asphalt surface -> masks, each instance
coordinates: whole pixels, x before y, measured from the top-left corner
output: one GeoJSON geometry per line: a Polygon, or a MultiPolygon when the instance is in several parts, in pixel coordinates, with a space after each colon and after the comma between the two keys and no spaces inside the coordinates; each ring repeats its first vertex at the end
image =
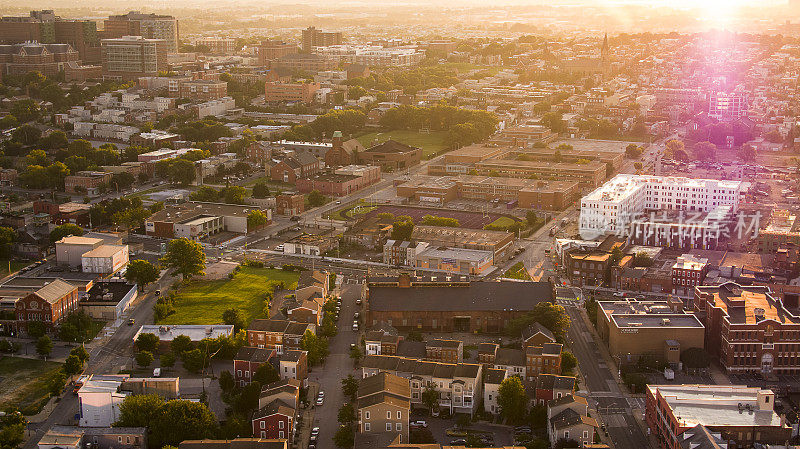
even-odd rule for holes
{"type": "Polygon", "coordinates": [[[589,392],[589,399],[599,414],[598,424],[604,423],[616,449],[639,449],[651,447],[650,442],[634,418],[634,411],[631,407],[628,395],[619,388],[613,375],[605,361],[590,330],[581,315],[581,311],[575,307],[566,307],[572,323],[568,335],[571,343],[570,348],[577,359],[585,382],[580,388],[589,392]]]}

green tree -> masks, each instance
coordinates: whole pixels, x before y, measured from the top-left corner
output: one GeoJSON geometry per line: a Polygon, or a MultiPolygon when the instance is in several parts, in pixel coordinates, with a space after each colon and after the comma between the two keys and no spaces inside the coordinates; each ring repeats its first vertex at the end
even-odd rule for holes
{"type": "Polygon", "coordinates": [[[707,141],[703,142],[699,142],[694,145],[694,149],[695,157],[700,160],[707,161],[712,161],[716,160],[716,156],[717,146],[710,142],[707,141]]]}
{"type": "Polygon", "coordinates": [[[51,396],[60,396],[64,389],[66,382],[66,375],[63,371],[59,371],[50,378],[47,386],[51,396]]]}
{"type": "Polygon", "coordinates": [[[83,235],[84,231],[81,227],[75,224],[70,223],[66,223],[55,227],[50,233],[50,241],[54,243],[60,240],[65,237],[70,235],[79,236],[83,235]]]}
{"type": "Polygon", "coordinates": [[[399,216],[393,224],[391,235],[391,239],[396,240],[402,241],[406,241],[411,240],[411,236],[413,232],[414,226],[413,220],[407,216],[399,216]]]}
{"type": "Polygon", "coordinates": [[[46,335],[39,337],[36,343],[36,350],[39,355],[46,357],[52,352],[53,346],[52,340],[46,335]]]}
{"type": "Polygon", "coordinates": [[[152,353],[148,351],[141,351],[136,354],[135,358],[138,365],[142,367],[146,367],[151,365],[154,360],[154,357],[152,353]]]}
{"type": "Polygon", "coordinates": [[[158,411],[165,401],[162,397],[154,394],[145,394],[143,395],[133,395],[127,396],[119,407],[119,418],[114,424],[115,427],[147,427],[157,419],[158,411]]]}
{"type": "Polygon", "coordinates": [[[181,356],[184,368],[193,373],[200,373],[205,367],[207,363],[207,358],[205,352],[197,348],[196,349],[185,351],[181,354],[181,356]]]}
{"type": "Polygon", "coordinates": [[[652,266],[654,262],[651,256],[645,252],[637,252],[634,257],[633,264],[636,267],[648,267],[652,266]]]}
{"type": "Polygon", "coordinates": [[[351,374],[341,380],[343,394],[351,399],[350,400],[354,402],[356,398],[358,390],[358,380],[351,374]]]}
{"type": "Polygon", "coordinates": [[[35,321],[29,323],[27,330],[28,335],[32,338],[39,338],[45,335],[46,329],[42,322],[35,321]]]}
{"type": "Polygon", "coordinates": [[[689,348],[681,352],[680,359],[688,370],[706,369],[710,364],[710,358],[708,353],[702,348],[689,348]]]}
{"type": "Polygon", "coordinates": [[[346,403],[341,406],[338,412],[337,418],[338,422],[344,426],[349,426],[353,424],[356,420],[356,413],[355,409],[351,403],[346,403]]]}
{"type": "Polygon", "coordinates": [[[12,139],[13,140],[27,146],[35,145],[41,137],[41,131],[36,127],[29,125],[22,125],[13,131],[11,135],[12,139]]]}
{"type": "Polygon", "coordinates": [[[312,207],[316,207],[320,206],[324,204],[326,200],[324,195],[318,190],[314,189],[307,196],[308,202],[312,207]]]}
{"type": "Polygon", "coordinates": [[[252,197],[261,199],[262,198],[266,198],[270,196],[270,190],[268,186],[265,182],[259,182],[252,186],[252,197]]]}
{"type": "Polygon", "coordinates": [[[144,290],[147,285],[157,280],[159,276],[159,272],[158,268],[148,261],[142,259],[138,259],[130,262],[127,267],[125,278],[129,281],[137,284],[140,290],[144,290]]]}
{"type": "Polygon", "coordinates": [[[166,368],[170,368],[174,366],[176,359],[176,357],[174,353],[170,351],[160,356],[159,360],[160,366],[166,368]]]}
{"type": "Polygon", "coordinates": [[[429,411],[433,411],[438,405],[440,396],[438,392],[431,385],[427,385],[421,396],[421,400],[423,404],[429,411]]]}
{"type": "Polygon", "coordinates": [[[253,230],[258,228],[264,225],[268,224],[269,221],[266,214],[262,211],[258,209],[254,209],[249,212],[247,218],[247,224],[248,230],[253,230]]]}
{"type": "Polygon", "coordinates": [[[356,364],[360,362],[361,358],[363,357],[363,353],[357,345],[350,350],[350,354],[349,355],[350,357],[356,364]]]}
{"type": "Polygon", "coordinates": [[[512,376],[502,381],[499,388],[497,400],[501,415],[510,423],[515,424],[520,423],[527,413],[527,404],[528,400],[523,384],[518,376],[512,376]]]}
{"type": "Polygon", "coordinates": [[[174,183],[186,186],[192,183],[195,179],[196,175],[194,162],[182,158],[178,158],[171,161],[168,174],[169,179],[174,183]]]}
{"type": "Polygon", "coordinates": [[[79,358],[79,359],[82,363],[88,361],[90,356],[88,352],[85,348],[84,346],[77,346],[70,351],[70,355],[74,355],[79,358]]]}
{"type": "Polygon", "coordinates": [[[165,445],[177,446],[180,442],[189,439],[198,439],[209,438],[217,434],[217,419],[205,403],[182,400],[173,400],[167,401],[155,395],[131,395],[126,398],[120,406],[120,418],[113,426],[118,427],[148,427],[149,433],[150,447],[161,448],[165,445]]]}
{"type": "Polygon", "coordinates": [[[258,382],[262,385],[268,385],[279,380],[280,380],[280,375],[273,366],[269,363],[265,363],[260,366],[253,375],[252,380],[258,382]]]}
{"type": "Polygon", "coordinates": [[[258,406],[261,389],[261,383],[257,381],[251,381],[249,384],[242,388],[236,400],[234,408],[238,411],[246,414],[259,407],[258,406]]]}
{"type": "Polygon", "coordinates": [[[223,202],[230,204],[244,204],[247,192],[245,188],[240,186],[230,186],[225,188],[220,192],[222,197],[223,202]]]}
{"type": "Polygon", "coordinates": [[[136,346],[139,351],[145,351],[153,353],[157,350],[159,344],[160,338],[156,335],[152,333],[140,333],[137,337],[135,342],[136,346]]]}
{"type": "Polygon", "coordinates": [[[172,268],[185,279],[190,278],[196,275],[203,275],[206,264],[206,257],[201,244],[199,242],[185,238],[174,239],[169,242],[166,253],[160,261],[165,267],[172,268]]]}
{"type": "Polygon", "coordinates": [[[170,344],[171,349],[174,353],[179,355],[186,351],[194,349],[194,344],[188,336],[184,335],[179,335],[174,338],[170,344]]]}
{"type": "Polygon", "coordinates": [[[625,157],[631,159],[635,159],[639,158],[642,154],[643,153],[643,149],[635,144],[632,143],[627,146],[625,152],[625,157]]]}
{"type": "Polygon", "coordinates": [[[333,440],[336,446],[343,449],[349,449],[353,447],[354,443],[355,436],[352,426],[343,426],[338,429],[334,435],[333,440]]]}
{"type": "Polygon", "coordinates": [[[309,330],[307,330],[301,340],[300,345],[302,349],[308,352],[308,361],[310,365],[317,365],[322,363],[328,354],[328,343],[326,339],[316,336],[309,330]]]}
{"type": "Polygon", "coordinates": [[[17,240],[18,236],[16,231],[12,228],[8,227],[0,226],[0,257],[5,258],[9,258],[11,255],[13,241],[14,242],[17,240]]]}
{"type": "Polygon", "coordinates": [[[63,368],[64,372],[67,376],[71,376],[77,374],[81,372],[83,368],[83,361],[79,360],[81,359],[75,355],[69,355],[65,361],[63,368]]]}
{"type": "Polygon", "coordinates": [[[224,323],[228,325],[233,325],[236,332],[245,327],[244,320],[239,310],[234,308],[229,308],[224,311],[222,317],[224,323]]]}
{"type": "Polygon", "coordinates": [[[235,380],[233,376],[230,371],[225,370],[220,373],[218,380],[222,391],[227,393],[233,390],[235,386],[235,380]]]}
{"type": "Polygon", "coordinates": [[[5,414],[4,416],[0,416],[0,449],[16,449],[21,446],[25,439],[25,430],[27,423],[27,421],[19,410],[5,414]]]}
{"type": "Polygon", "coordinates": [[[45,151],[41,150],[31,150],[25,158],[25,165],[36,165],[47,166],[50,162],[45,151]]]}
{"type": "Polygon", "coordinates": [[[562,354],[561,366],[562,374],[572,373],[577,365],[577,359],[572,353],[568,351],[564,351],[562,354]]]}

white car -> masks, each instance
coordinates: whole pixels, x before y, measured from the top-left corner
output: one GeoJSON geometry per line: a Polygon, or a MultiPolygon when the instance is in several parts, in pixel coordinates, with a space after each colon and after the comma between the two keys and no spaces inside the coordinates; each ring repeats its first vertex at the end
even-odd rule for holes
{"type": "Polygon", "coordinates": [[[285,245],[281,244],[279,245],[274,249],[277,251],[284,251],[284,246],[285,245]]]}
{"type": "Polygon", "coordinates": [[[314,436],[319,434],[320,428],[318,427],[313,427],[311,431],[311,435],[314,436]]]}
{"type": "Polygon", "coordinates": [[[422,420],[418,420],[413,422],[412,423],[411,421],[410,426],[415,427],[419,427],[426,428],[428,425],[426,421],[422,420]]]}
{"type": "Polygon", "coordinates": [[[354,331],[358,331],[359,329],[358,323],[353,323],[352,330],[354,331]]]}

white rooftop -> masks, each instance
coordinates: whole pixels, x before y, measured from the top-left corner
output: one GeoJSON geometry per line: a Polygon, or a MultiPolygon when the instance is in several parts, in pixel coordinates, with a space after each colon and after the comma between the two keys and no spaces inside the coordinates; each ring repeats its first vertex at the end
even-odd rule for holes
{"type": "Polygon", "coordinates": [[[781,418],[773,411],[774,392],[770,390],[736,385],[647,385],[651,392],[659,391],[671,408],[674,416],[680,420],[681,427],[693,427],[698,424],[709,426],[781,426],[781,418]],[[769,398],[768,402],[759,407],[759,399],[769,398]]]}
{"type": "Polygon", "coordinates": [[[233,334],[234,325],[142,325],[133,337],[134,342],[140,333],[151,333],[159,337],[160,341],[172,341],[175,337],[183,335],[188,337],[193,341],[199,341],[206,338],[214,339],[223,336],[229,336],[233,334]]]}

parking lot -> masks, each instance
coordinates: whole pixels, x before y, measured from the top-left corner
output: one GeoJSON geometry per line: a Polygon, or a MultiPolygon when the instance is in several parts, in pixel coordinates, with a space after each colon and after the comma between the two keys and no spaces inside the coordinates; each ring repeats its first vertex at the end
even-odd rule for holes
{"type": "MultiPolygon", "coordinates": [[[[485,436],[490,446],[499,447],[512,446],[514,441],[513,428],[508,426],[482,423],[474,423],[467,429],[471,432],[479,433],[485,436]]],[[[419,420],[424,420],[428,425],[427,429],[430,431],[437,443],[444,445],[449,445],[456,440],[466,438],[462,436],[453,436],[447,435],[447,430],[455,428],[456,424],[456,417],[445,419],[432,417],[424,413],[412,415],[412,421],[419,420]]]]}

